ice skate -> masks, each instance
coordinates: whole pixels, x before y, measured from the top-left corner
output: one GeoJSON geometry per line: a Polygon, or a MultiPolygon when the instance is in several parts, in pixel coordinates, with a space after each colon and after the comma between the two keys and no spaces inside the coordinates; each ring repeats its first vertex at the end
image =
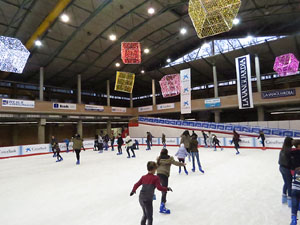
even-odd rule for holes
{"type": "Polygon", "coordinates": [[[204,174],[204,170],[201,169],[203,168],[199,168],[199,171],[204,174]]]}
{"type": "Polygon", "coordinates": [[[236,152],[236,155],[239,155],[240,153],[241,152],[236,152]]]}
{"type": "Polygon", "coordinates": [[[129,156],[127,156],[127,158],[132,158],[129,156]]]}
{"type": "Polygon", "coordinates": [[[80,165],[80,161],[78,160],[77,159],[76,165],[80,165]]]}
{"type": "Polygon", "coordinates": [[[194,169],[193,167],[192,172],[195,172],[195,168],[194,169]]]}
{"type": "Polygon", "coordinates": [[[297,225],[297,216],[296,215],[292,215],[291,221],[290,225],[297,225]]]}
{"type": "Polygon", "coordinates": [[[169,209],[166,208],[164,203],[161,203],[160,210],[159,212],[163,214],[170,214],[171,213],[169,209]]]}
{"type": "Polygon", "coordinates": [[[186,175],[188,175],[188,171],[186,169],[185,171],[186,175]]]}
{"type": "Polygon", "coordinates": [[[287,204],[287,195],[284,195],[283,193],[282,198],[282,204],[287,204]]]}
{"type": "Polygon", "coordinates": [[[134,156],[133,154],[132,158],[136,158],[135,154],[134,156]]]}

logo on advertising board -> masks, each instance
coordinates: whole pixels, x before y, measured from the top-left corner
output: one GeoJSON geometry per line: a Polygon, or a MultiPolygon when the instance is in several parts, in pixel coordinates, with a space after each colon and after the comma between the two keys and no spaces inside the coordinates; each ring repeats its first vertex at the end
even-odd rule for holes
{"type": "Polygon", "coordinates": [[[171,109],[175,108],[175,104],[173,103],[169,103],[167,104],[161,104],[157,105],[157,110],[162,110],[171,109]]]}
{"type": "Polygon", "coordinates": [[[122,107],[112,107],[112,112],[126,113],[127,109],[122,107]]]}
{"type": "Polygon", "coordinates": [[[262,99],[267,99],[278,98],[283,97],[296,96],[296,89],[287,89],[283,90],[278,90],[262,92],[261,95],[262,99]]]}
{"type": "Polygon", "coordinates": [[[140,107],[138,108],[138,112],[144,112],[153,111],[153,106],[143,106],[145,107],[140,107]]]}
{"type": "Polygon", "coordinates": [[[211,99],[206,99],[205,102],[205,107],[208,108],[212,108],[219,107],[221,106],[221,102],[220,98],[215,98],[211,99]]]}
{"type": "Polygon", "coordinates": [[[50,149],[48,144],[42,144],[40,145],[32,145],[22,146],[23,151],[22,151],[24,155],[29,154],[45,153],[49,152],[50,149]]]}
{"type": "Polygon", "coordinates": [[[53,103],[53,109],[59,109],[72,110],[76,110],[76,104],[66,103],[53,103]]]}
{"type": "Polygon", "coordinates": [[[8,157],[15,156],[19,155],[19,146],[14,146],[10,147],[4,147],[0,148],[0,157],[8,157]]]}
{"type": "Polygon", "coordinates": [[[103,106],[91,105],[85,105],[85,110],[88,111],[94,111],[103,112],[104,111],[104,107],[103,106]]]}
{"type": "Polygon", "coordinates": [[[8,99],[2,99],[2,106],[5,107],[12,107],[29,108],[35,108],[35,102],[33,101],[24,100],[8,99]]]}

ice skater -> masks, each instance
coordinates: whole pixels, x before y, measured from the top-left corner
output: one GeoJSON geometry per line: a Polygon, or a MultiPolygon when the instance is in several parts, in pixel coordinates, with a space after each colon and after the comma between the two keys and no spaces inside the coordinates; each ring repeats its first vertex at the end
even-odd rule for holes
{"type": "Polygon", "coordinates": [[[282,200],[282,204],[286,204],[286,202],[290,208],[291,206],[291,197],[292,177],[291,171],[292,164],[291,157],[292,145],[293,139],[290,137],[286,137],[279,155],[279,169],[281,173],[284,182],[283,189],[282,200]]]}
{"type": "Polygon", "coordinates": [[[192,172],[195,172],[195,158],[196,158],[199,169],[200,172],[203,173],[204,173],[204,172],[201,165],[200,161],[199,156],[198,144],[197,137],[196,135],[192,135],[191,141],[190,144],[190,150],[192,157],[192,163],[193,165],[192,172]]]}
{"type": "Polygon", "coordinates": [[[263,131],[261,129],[259,133],[258,139],[261,139],[261,143],[264,151],[265,149],[265,135],[263,131]]]}
{"type": "Polygon", "coordinates": [[[241,141],[240,136],[236,131],[237,130],[233,130],[233,136],[232,143],[234,144],[236,151],[236,155],[240,154],[239,149],[240,148],[239,143],[241,141]]]}
{"type": "Polygon", "coordinates": [[[162,142],[163,148],[166,148],[166,136],[163,132],[162,134],[162,142]]]}
{"type": "Polygon", "coordinates": [[[99,139],[98,135],[95,135],[94,144],[94,151],[100,150],[99,149],[99,144],[98,139],[99,139]]]}
{"type": "Polygon", "coordinates": [[[213,139],[214,151],[217,151],[217,146],[220,147],[221,151],[224,149],[220,146],[220,141],[215,134],[214,136],[213,134],[213,139]]]}
{"type": "Polygon", "coordinates": [[[122,146],[124,143],[123,139],[120,133],[118,136],[117,143],[118,147],[118,151],[117,155],[122,155],[122,146]]]}
{"type": "MultiPolygon", "coordinates": [[[[187,164],[179,162],[178,162],[174,160],[174,158],[168,155],[168,150],[166,149],[162,149],[160,155],[157,160],[157,166],[158,164],[157,173],[158,177],[159,175],[160,181],[163,187],[168,187],[168,180],[170,175],[170,171],[171,165],[181,166],[185,166],[187,164]]],[[[160,209],[160,213],[170,213],[170,210],[166,209],[165,205],[167,201],[166,198],[167,194],[166,192],[162,192],[161,202],[160,209]]]]}
{"type": "Polygon", "coordinates": [[[297,225],[297,214],[299,209],[300,197],[300,167],[297,167],[295,170],[294,177],[293,175],[292,182],[291,194],[292,200],[292,210],[291,221],[290,225],[297,225]]]}
{"type": "MultiPolygon", "coordinates": [[[[185,159],[189,154],[184,146],[184,144],[181,144],[180,147],[175,155],[176,156],[177,156],[179,162],[184,163],[185,163],[185,159]]],[[[188,170],[187,172],[186,166],[184,166],[184,170],[186,174],[187,176],[188,174],[188,170]]],[[[181,166],[179,166],[179,175],[181,172],[181,166]]]]}
{"type": "Polygon", "coordinates": [[[105,151],[108,151],[108,147],[109,137],[107,133],[103,138],[104,148],[105,151]]]}
{"type": "Polygon", "coordinates": [[[53,137],[52,135],[51,140],[51,148],[53,153],[53,157],[56,157],[55,147],[57,143],[57,141],[54,135],[53,137]]]}
{"type": "MultiPolygon", "coordinates": [[[[191,138],[190,134],[188,130],[186,130],[182,133],[181,138],[180,144],[184,144],[184,146],[189,154],[190,152],[190,144],[191,138]]],[[[189,161],[191,161],[190,156],[189,157],[189,161]]]]}
{"type": "Polygon", "coordinates": [[[85,152],[85,149],[83,145],[83,141],[78,133],[77,135],[76,133],[75,138],[73,138],[73,151],[75,151],[76,155],[76,160],[77,158],[76,164],[79,165],[80,163],[80,155],[81,149],[82,147],[85,152]]]}
{"type": "Polygon", "coordinates": [[[55,162],[59,162],[63,161],[63,159],[61,155],[60,154],[60,148],[58,143],[56,143],[54,147],[56,153],[57,161],[55,162]]]}
{"type": "Polygon", "coordinates": [[[112,134],[111,141],[111,146],[113,152],[114,150],[115,137],[114,134],[112,134]]]}
{"type": "Polygon", "coordinates": [[[140,224],[142,225],[146,225],[146,221],[148,225],[152,225],[153,223],[153,199],[155,188],[163,192],[171,191],[173,190],[169,187],[165,187],[161,186],[160,182],[159,177],[155,175],[157,168],[157,164],[154,162],[149,161],[147,165],[148,174],[142,177],[134,186],[129,196],[133,196],[136,192],[136,191],[142,184],[142,188],[140,192],[139,198],[139,202],[143,211],[143,216],[140,224]]]}
{"type": "Polygon", "coordinates": [[[97,153],[103,153],[103,139],[101,135],[98,135],[98,150],[99,152],[97,153]]]}
{"type": "Polygon", "coordinates": [[[207,142],[208,135],[203,131],[202,132],[203,137],[204,141],[204,145],[206,145],[203,147],[207,148],[208,147],[207,142]]]}
{"type": "Polygon", "coordinates": [[[69,151],[69,142],[70,142],[68,138],[65,138],[64,143],[65,141],[66,147],[66,153],[70,152],[69,151]]]}
{"type": "Polygon", "coordinates": [[[147,138],[146,136],[147,140],[146,139],[147,146],[146,150],[151,150],[151,138],[152,140],[150,132],[147,132],[147,138]]]}
{"type": "Polygon", "coordinates": [[[126,149],[128,156],[127,158],[130,158],[131,157],[130,154],[129,150],[131,150],[133,154],[132,157],[133,158],[137,157],[135,155],[135,153],[133,147],[133,142],[129,135],[128,133],[125,139],[126,149]]]}

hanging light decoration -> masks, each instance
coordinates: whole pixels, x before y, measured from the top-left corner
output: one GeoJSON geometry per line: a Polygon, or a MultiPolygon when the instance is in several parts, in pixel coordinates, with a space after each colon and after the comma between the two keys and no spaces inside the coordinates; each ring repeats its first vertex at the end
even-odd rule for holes
{"type": "Polygon", "coordinates": [[[21,41],[15,38],[8,37],[4,36],[0,36],[0,69],[1,71],[17,73],[22,73],[25,66],[29,57],[30,53],[22,43],[21,41]]]}
{"type": "Polygon", "coordinates": [[[133,73],[117,71],[115,86],[115,91],[125,92],[128,93],[132,93],[133,88],[134,86],[135,78],[135,74],[133,73]]]}
{"type": "Polygon", "coordinates": [[[124,64],[140,64],[141,62],[141,46],[140,42],[122,42],[121,45],[121,52],[122,60],[124,64]]]}
{"type": "Polygon", "coordinates": [[[241,4],[241,0],[189,0],[189,14],[199,38],[202,38],[215,35],[222,33],[227,32],[232,29],[233,21],[236,17],[240,8],[241,4]]]}
{"type": "Polygon", "coordinates": [[[283,55],[276,57],[276,59],[274,65],[274,71],[276,71],[279,75],[280,76],[284,77],[285,76],[293,75],[297,73],[299,68],[299,62],[295,56],[294,54],[290,53],[288,54],[283,55]]]}
{"type": "Polygon", "coordinates": [[[180,75],[178,74],[173,74],[171,75],[167,75],[165,76],[159,81],[161,89],[162,94],[164,98],[166,98],[176,96],[180,94],[180,87],[181,89],[180,82],[180,75]]]}

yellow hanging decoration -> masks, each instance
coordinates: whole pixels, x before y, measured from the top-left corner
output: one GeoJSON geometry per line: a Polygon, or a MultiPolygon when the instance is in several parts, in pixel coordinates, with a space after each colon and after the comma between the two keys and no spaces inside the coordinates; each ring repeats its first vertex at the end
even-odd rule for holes
{"type": "Polygon", "coordinates": [[[128,93],[132,93],[133,88],[135,79],[135,75],[134,73],[124,72],[117,71],[115,86],[115,91],[125,92],[128,93]]]}
{"type": "Polygon", "coordinates": [[[189,14],[199,38],[205,38],[203,37],[213,36],[222,33],[227,32],[232,29],[233,21],[236,17],[240,8],[241,4],[241,0],[189,0],[189,14]]]}

